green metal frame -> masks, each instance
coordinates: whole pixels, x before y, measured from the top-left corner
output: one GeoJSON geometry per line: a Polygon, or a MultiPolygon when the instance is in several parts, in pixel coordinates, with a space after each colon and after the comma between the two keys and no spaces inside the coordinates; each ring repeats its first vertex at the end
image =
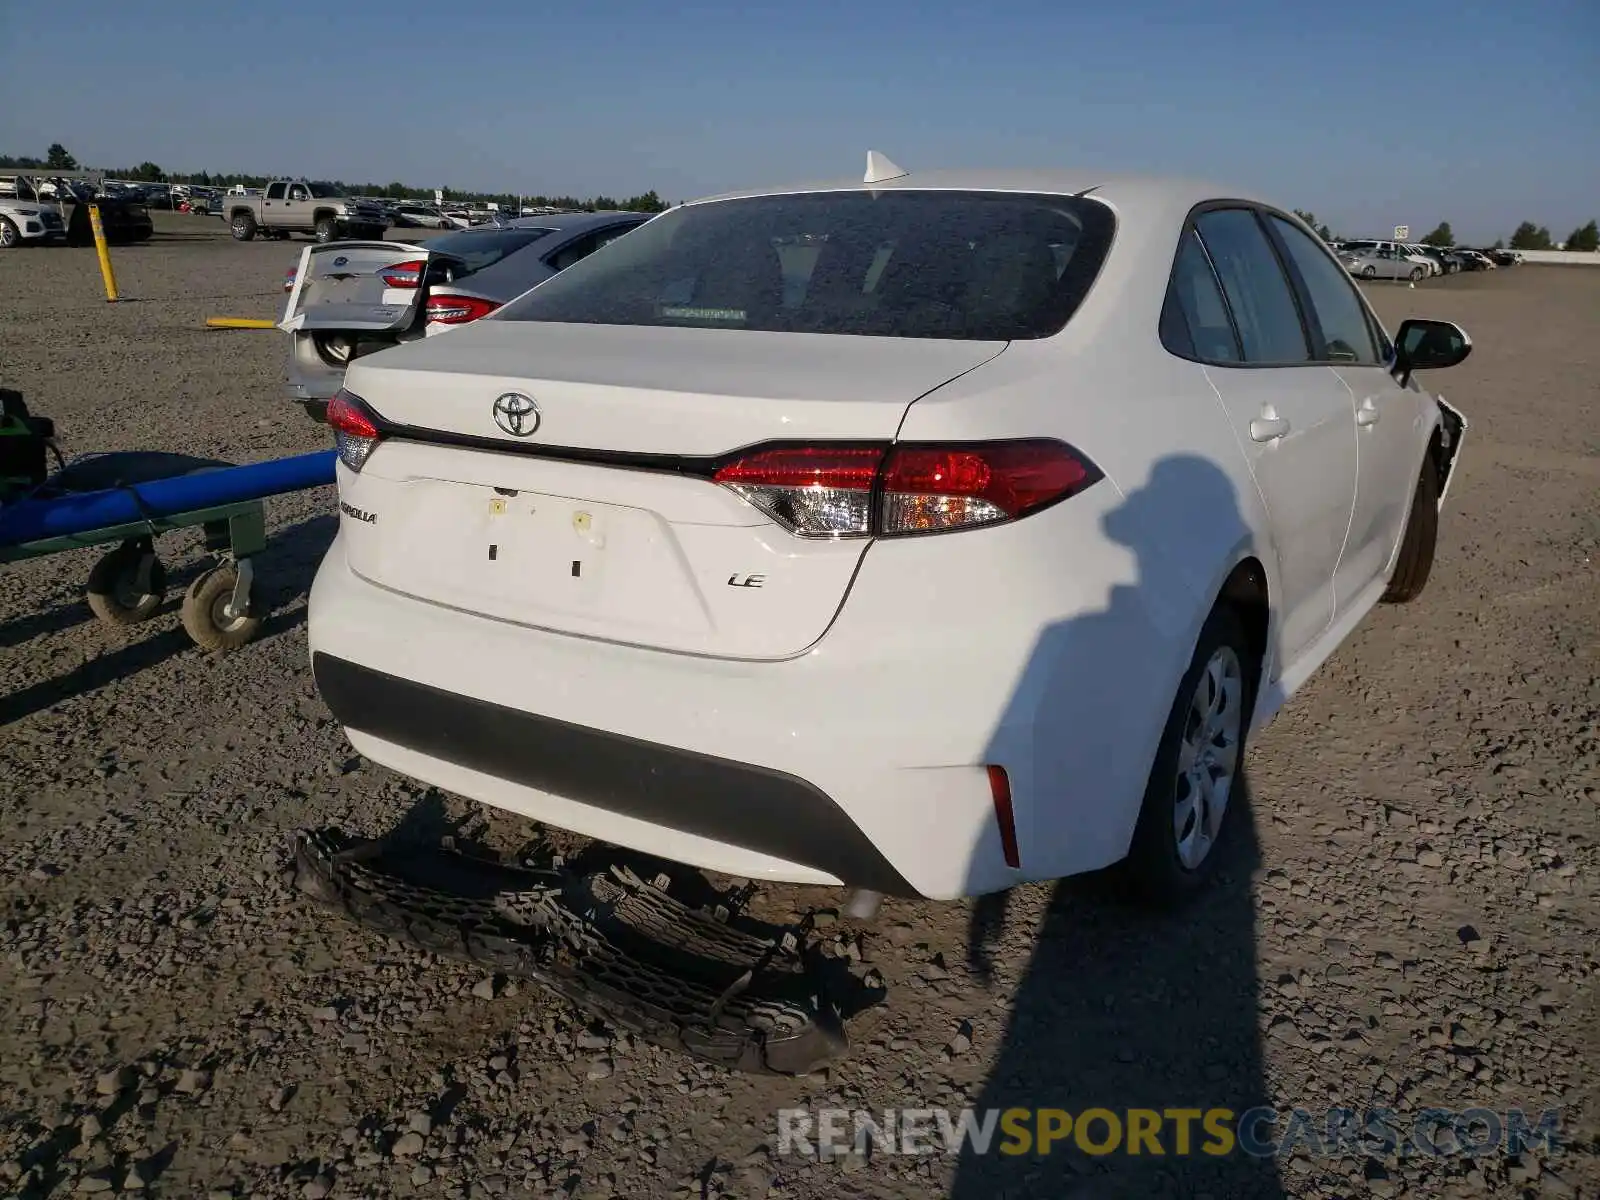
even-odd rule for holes
{"type": "Polygon", "coordinates": [[[184,528],[203,526],[207,551],[225,553],[236,561],[262,552],[266,546],[264,507],[260,499],[112,526],[76,534],[0,547],[0,563],[14,562],[90,546],[150,537],[184,528]]]}

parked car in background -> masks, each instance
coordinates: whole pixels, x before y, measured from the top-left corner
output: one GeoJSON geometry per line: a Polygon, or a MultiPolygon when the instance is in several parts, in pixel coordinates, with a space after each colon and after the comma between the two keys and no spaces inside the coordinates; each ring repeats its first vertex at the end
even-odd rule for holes
{"type": "Polygon", "coordinates": [[[62,240],[74,245],[87,245],[93,242],[88,203],[93,202],[100,212],[102,228],[107,241],[117,245],[146,241],[153,235],[153,225],[146,203],[130,194],[97,194],[96,186],[81,178],[54,177],[42,174],[12,176],[10,195],[0,199],[0,246],[13,246],[30,241],[48,242],[62,240]]]}
{"type": "Polygon", "coordinates": [[[284,318],[290,332],[287,393],[319,421],[351,361],[409,341],[456,329],[490,315],[505,303],[646,222],[651,213],[607,212],[509,220],[445,234],[419,246],[400,242],[336,244],[307,253],[312,276],[302,285],[298,265],[287,272],[283,286],[290,294],[284,318]]]}
{"type": "Polygon", "coordinates": [[[436,207],[418,204],[400,204],[393,209],[393,223],[396,228],[452,229],[458,227],[436,207]]]}
{"type": "Polygon", "coordinates": [[[325,243],[346,237],[373,238],[382,237],[390,221],[375,204],[364,204],[346,197],[332,184],[298,180],[278,180],[269,184],[261,196],[230,194],[227,198],[226,209],[232,235],[236,240],[249,241],[259,234],[283,240],[296,232],[314,235],[317,241],[325,243]]]}
{"type": "Polygon", "coordinates": [[[1447,275],[1457,273],[1461,270],[1461,263],[1459,259],[1450,249],[1423,245],[1418,247],[1419,252],[1436,264],[1437,270],[1433,273],[1447,275]]]}
{"type": "Polygon", "coordinates": [[[1437,274],[1439,265],[1426,255],[1406,245],[1384,240],[1364,240],[1346,242],[1346,248],[1361,253],[1376,251],[1384,251],[1405,259],[1423,268],[1424,277],[1437,274]]]}
{"type": "Polygon", "coordinates": [[[1426,278],[1429,272],[1426,264],[1393,250],[1383,249],[1367,249],[1348,252],[1341,260],[1351,274],[1366,279],[1403,279],[1418,281],[1426,278]]]}
{"type": "Polygon", "coordinates": [[[0,195],[0,250],[10,250],[29,244],[46,244],[66,241],[66,225],[60,209],[53,201],[45,201],[33,198],[25,199],[16,193],[20,190],[32,196],[32,190],[24,186],[20,189],[13,187],[11,195],[0,195]]]}
{"type": "Polygon", "coordinates": [[[438,787],[551,826],[736,877],[951,899],[1120,864],[1145,897],[1166,902],[1193,895],[1240,835],[1245,745],[1381,601],[1409,601],[1424,588],[1464,422],[1412,374],[1461,362],[1471,344],[1454,324],[1408,319],[1392,338],[1324,245],[1295,217],[1232,188],[1053,171],[903,173],[870,155],[868,180],[736,194],[678,206],[462,330],[356,359],[327,414],[338,444],[339,529],[309,598],[309,656],[319,693],[360,755],[438,787]]]}
{"type": "Polygon", "coordinates": [[[1463,269],[1470,271],[1496,270],[1496,265],[1493,260],[1483,253],[1477,250],[1457,248],[1456,253],[1462,263],[1463,269]]]}

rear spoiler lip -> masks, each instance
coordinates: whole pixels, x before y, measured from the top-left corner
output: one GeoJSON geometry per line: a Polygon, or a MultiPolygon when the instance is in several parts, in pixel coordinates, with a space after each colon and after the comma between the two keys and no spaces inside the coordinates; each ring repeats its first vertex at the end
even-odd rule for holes
{"type": "MultiPolygon", "coordinates": [[[[876,449],[886,453],[892,448],[934,444],[896,437],[831,439],[765,439],[713,454],[686,455],[549,445],[407,425],[388,421],[363,400],[351,394],[361,405],[381,439],[509,454],[514,456],[711,480],[722,467],[758,452],[831,446],[876,449]]],[[[1105,473],[1074,445],[1062,443],[1091,470],[1087,483],[1098,482],[1105,473]]],[[[975,439],[977,443],[1035,440],[1026,438],[975,439]]]]}

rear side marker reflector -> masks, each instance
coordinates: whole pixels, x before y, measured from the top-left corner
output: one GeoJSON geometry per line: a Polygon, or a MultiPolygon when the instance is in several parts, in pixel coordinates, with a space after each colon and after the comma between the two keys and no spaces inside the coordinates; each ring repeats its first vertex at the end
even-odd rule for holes
{"type": "Polygon", "coordinates": [[[1020,863],[1009,779],[1004,768],[997,765],[989,765],[987,769],[1004,860],[1010,868],[1020,868],[1020,863]]]}
{"type": "Polygon", "coordinates": [[[904,536],[986,526],[1018,519],[1080,492],[1101,477],[1094,465],[1067,444],[1047,438],[979,443],[801,447],[757,449],[721,466],[712,477],[794,534],[804,537],[904,536]]]}

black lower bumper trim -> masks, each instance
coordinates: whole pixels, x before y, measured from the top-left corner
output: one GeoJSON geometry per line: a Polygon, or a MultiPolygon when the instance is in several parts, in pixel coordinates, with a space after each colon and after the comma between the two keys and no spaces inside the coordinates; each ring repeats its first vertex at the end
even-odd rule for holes
{"type": "Polygon", "coordinates": [[[665,880],[646,883],[624,865],[584,872],[555,866],[532,868],[389,839],[359,839],[335,829],[296,832],[292,842],[294,882],[300,891],[358,924],[422,950],[542,984],[580,1008],[655,1044],[739,1071],[787,1075],[805,1075],[843,1056],[849,1045],[832,989],[849,1001],[838,975],[820,969],[805,930],[761,925],[725,908],[693,909],[670,894],[665,880]]]}
{"type": "Polygon", "coordinates": [[[601,731],[489,703],[390,675],[319,651],[312,660],[316,684],[328,708],[346,727],[454,764],[598,808],[823,871],[850,885],[891,895],[916,896],[915,890],[832,799],[810,783],[785,773],[601,731]]]}

